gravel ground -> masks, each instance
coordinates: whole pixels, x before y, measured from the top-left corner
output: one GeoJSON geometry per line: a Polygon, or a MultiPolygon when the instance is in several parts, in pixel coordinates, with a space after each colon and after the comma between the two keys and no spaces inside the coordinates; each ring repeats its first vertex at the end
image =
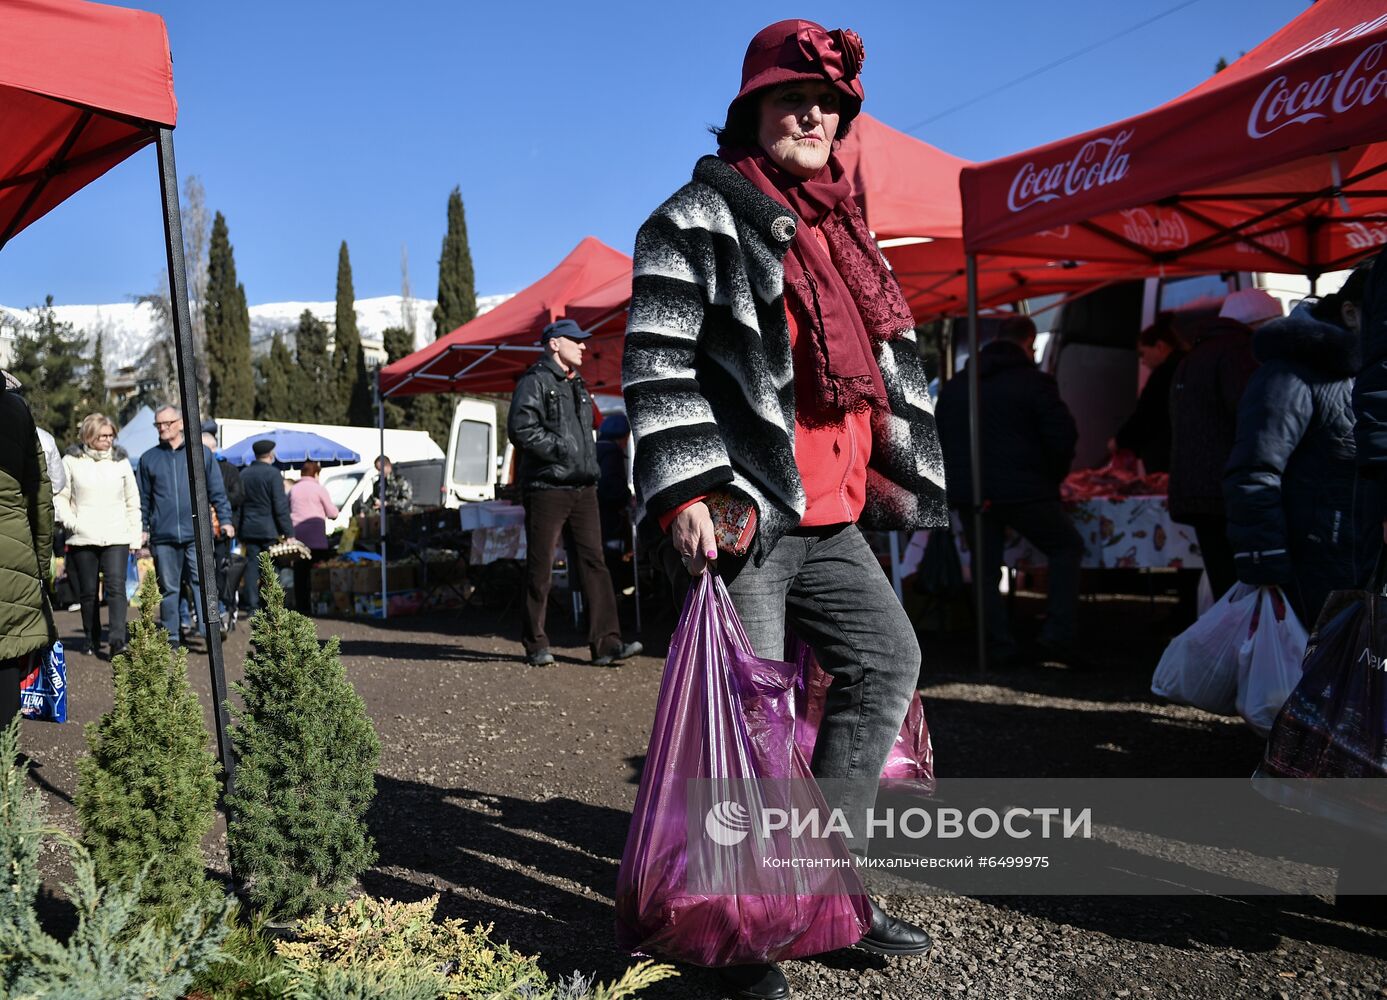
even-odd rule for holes
{"type": "MultiPolygon", "coordinates": [[[[612,946],[612,896],[659,683],[661,661],[643,657],[616,669],[592,668],[578,637],[560,632],[557,666],[528,668],[520,656],[515,615],[474,609],[456,615],[382,623],[320,620],[320,636],[340,635],[346,671],[365,699],[384,746],[371,821],[381,859],[361,880],[365,891],[402,900],[442,893],[441,914],[494,924],[494,935],[538,954],[552,974],[581,969],[608,979],[631,961],[612,946]]],[[[784,965],[796,998],[1053,997],[1095,998],[1387,997],[1387,934],[1340,920],[1327,897],[930,896],[908,890],[882,898],[889,910],[923,925],[935,936],[936,949],[924,959],[885,959],[849,951],[784,965]]],[[[1146,685],[1167,633],[1157,621],[1164,609],[1141,600],[1085,603],[1083,619],[1091,656],[1105,669],[1091,674],[1039,667],[982,681],[970,669],[970,639],[926,639],[922,686],[941,776],[1246,776],[1260,757],[1261,742],[1238,722],[1153,701],[1146,685]]],[[[110,672],[106,662],[75,655],[70,664],[72,725],[25,723],[23,740],[58,826],[76,832],[71,802],[85,724],[110,707],[110,672]]],[[[682,977],[648,991],[651,998],[714,998],[722,995],[711,973],[687,968],[682,977]]],[[[230,675],[237,679],[249,635],[243,627],[226,644],[230,675]]],[[[206,657],[189,660],[193,683],[207,704],[206,657]]],[[[218,830],[208,844],[214,867],[225,867],[225,833],[218,830]]],[[[77,635],[77,615],[59,615],[64,637],[77,635]]],[[[45,910],[60,925],[64,906],[50,897],[45,910]]],[[[50,887],[63,881],[56,859],[49,864],[50,887]]]]}

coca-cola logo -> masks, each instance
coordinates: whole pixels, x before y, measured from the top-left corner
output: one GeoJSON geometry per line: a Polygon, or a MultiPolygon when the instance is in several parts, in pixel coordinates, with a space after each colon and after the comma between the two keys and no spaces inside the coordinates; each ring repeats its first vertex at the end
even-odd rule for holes
{"type": "Polygon", "coordinates": [[[1126,129],[1111,137],[1101,137],[1087,141],[1070,160],[1039,167],[1032,161],[1023,165],[1014,177],[1008,193],[1008,206],[1011,212],[1019,212],[1033,205],[1072,196],[1086,190],[1120,181],[1128,173],[1129,157],[1123,150],[1131,140],[1134,130],[1126,129]]]}
{"type": "Polygon", "coordinates": [[[1256,254],[1268,251],[1289,255],[1291,250],[1289,233],[1285,229],[1266,233],[1249,232],[1245,234],[1246,239],[1235,244],[1235,252],[1246,254],[1256,254]]]}
{"type": "Polygon", "coordinates": [[[1177,211],[1163,212],[1144,208],[1120,211],[1123,221],[1122,233],[1129,241],[1150,249],[1181,249],[1189,246],[1190,238],[1184,217],[1177,211]]]}
{"type": "Polygon", "coordinates": [[[1380,42],[1363,49],[1346,68],[1325,73],[1313,79],[1292,83],[1288,75],[1280,75],[1269,82],[1253,105],[1246,124],[1249,138],[1262,139],[1288,127],[1329,117],[1329,112],[1344,114],[1358,107],[1366,107],[1387,96],[1387,68],[1378,69],[1387,51],[1387,42],[1380,42]]]}
{"type": "Polygon", "coordinates": [[[1369,21],[1361,22],[1347,29],[1333,28],[1302,45],[1269,64],[1267,68],[1272,68],[1288,61],[1335,44],[1351,40],[1373,31],[1387,24],[1387,14],[1382,14],[1369,21]]]}
{"type": "Polygon", "coordinates": [[[1351,250],[1362,250],[1387,245],[1387,217],[1377,217],[1369,220],[1344,223],[1346,242],[1351,250]]]}

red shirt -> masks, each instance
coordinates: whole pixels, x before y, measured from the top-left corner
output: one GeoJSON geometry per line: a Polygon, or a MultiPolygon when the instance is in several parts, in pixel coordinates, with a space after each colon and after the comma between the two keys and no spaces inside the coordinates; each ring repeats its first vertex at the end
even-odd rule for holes
{"type": "MultiPolygon", "coordinates": [[[[795,420],[795,455],[806,498],[806,509],[799,524],[805,528],[857,522],[865,506],[868,466],[872,443],[870,410],[848,414],[842,423],[810,428],[795,420]]],[[[796,378],[814,378],[813,363],[808,344],[800,345],[800,331],[787,303],[786,313],[796,378]]],[[[705,498],[699,496],[660,517],[661,528],[667,532],[677,514],[705,498]]],[[[823,242],[821,233],[815,228],[813,234],[823,242]]]]}
{"type": "MultiPolygon", "coordinates": [[[[842,423],[809,428],[797,419],[795,429],[795,455],[806,498],[805,512],[800,522],[802,527],[818,527],[858,521],[866,502],[867,470],[872,444],[870,410],[848,413],[842,423]]],[[[813,377],[813,365],[808,346],[800,347],[799,330],[788,308],[787,314],[796,378],[813,377]]]]}

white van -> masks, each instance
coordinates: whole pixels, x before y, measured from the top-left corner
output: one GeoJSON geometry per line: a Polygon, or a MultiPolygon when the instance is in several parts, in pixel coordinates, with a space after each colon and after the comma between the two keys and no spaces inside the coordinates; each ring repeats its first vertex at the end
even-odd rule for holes
{"type": "MultiPolygon", "coordinates": [[[[417,502],[455,508],[468,501],[493,499],[495,492],[496,406],[486,400],[462,399],[456,405],[446,454],[424,430],[385,429],[385,454],[397,465],[434,460],[445,462],[442,491],[439,497],[416,497],[417,502]]],[[[380,428],[227,418],[218,422],[218,446],[228,446],[253,435],[275,428],[310,431],[350,448],[362,457],[358,463],[324,467],[319,477],[339,511],[339,517],[327,525],[328,535],[346,528],[354,509],[376,491],[377,479],[373,464],[382,447],[380,428]]],[[[286,472],[286,479],[297,479],[296,470],[286,472]]]]}

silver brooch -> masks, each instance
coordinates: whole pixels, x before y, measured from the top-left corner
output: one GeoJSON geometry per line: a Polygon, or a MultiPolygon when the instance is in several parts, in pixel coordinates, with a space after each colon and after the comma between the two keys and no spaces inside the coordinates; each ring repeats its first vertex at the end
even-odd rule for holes
{"type": "Polygon", "coordinates": [[[789,242],[794,236],[797,228],[794,218],[790,216],[780,216],[775,219],[771,226],[771,235],[780,242],[789,242]]]}

